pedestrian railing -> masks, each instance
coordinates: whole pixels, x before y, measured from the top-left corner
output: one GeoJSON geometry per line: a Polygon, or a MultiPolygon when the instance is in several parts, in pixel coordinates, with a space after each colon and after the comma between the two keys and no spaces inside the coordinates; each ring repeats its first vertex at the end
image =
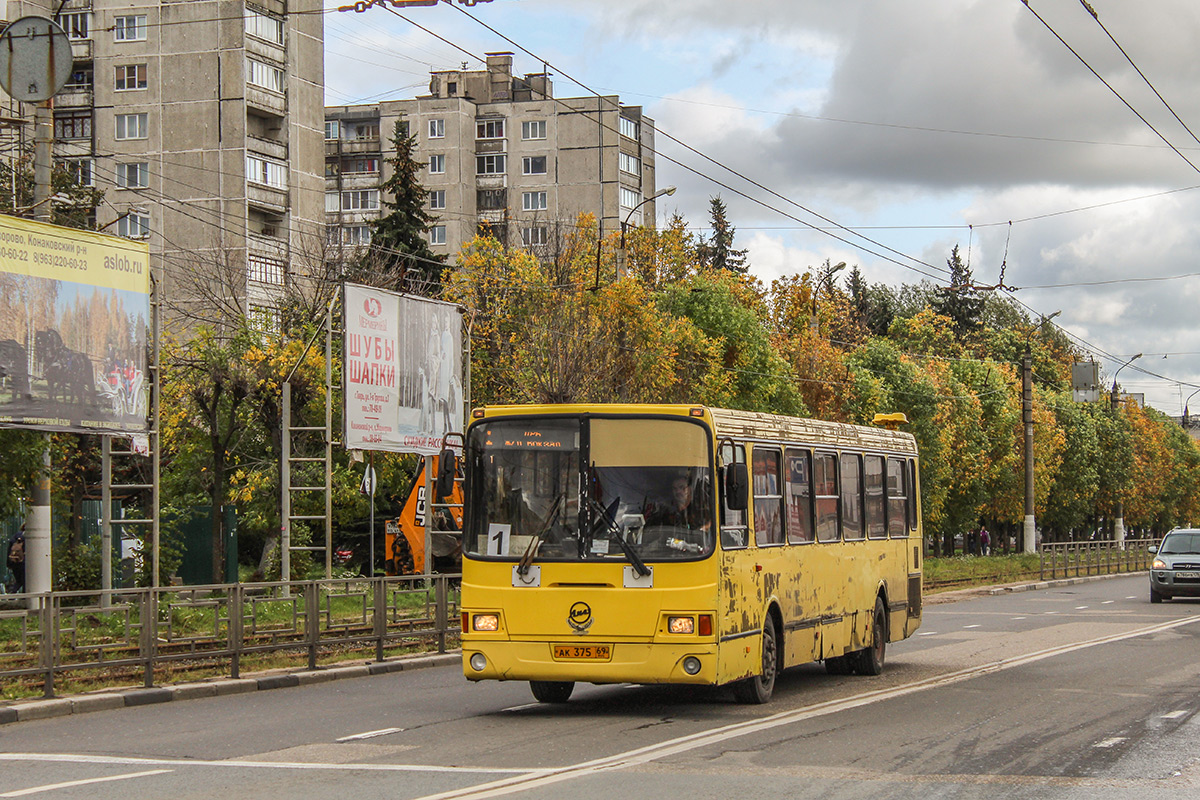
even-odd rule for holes
{"type": "Polygon", "coordinates": [[[57,685],[69,680],[75,685],[140,685],[148,687],[171,680],[221,676],[238,678],[244,662],[260,666],[281,666],[266,659],[272,654],[285,654],[294,659],[306,659],[308,670],[356,656],[382,661],[390,655],[410,651],[444,653],[458,642],[460,615],[457,575],[435,575],[216,585],[8,595],[0,596],[0,686],[15,681],[53,698],[57,685]]]}
{"type": "Polygon", "coordinates": [[[1111,540],[1047,543],[1043,543],[1039,546],[1041,579],[1048,579],[1133,572],[1149,569],[1154,551],[1150,548],[1158,546],[1160,539],[1128,539],[1121,542],[1111,540]]]}

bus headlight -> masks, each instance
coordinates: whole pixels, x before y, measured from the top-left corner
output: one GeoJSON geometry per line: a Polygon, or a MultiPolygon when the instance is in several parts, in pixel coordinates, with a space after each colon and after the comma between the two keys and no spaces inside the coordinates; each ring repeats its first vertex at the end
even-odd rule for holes
{"type": "Polygon", "coordinates": [[[689,675],[695,675],[699,673],[702,666],[700,660],[694,656],[688,656],[683,660],[682,665],[684,671],[689,675]]]}
{"type": "Polygon", "coordinates": [[[674,634],[693,634],[695,630],[695,625],[694,618],[690,616],[673,616],[668,618],[667,628],[669,633],[674,634]]]}
{"type": "Polygon", "coordinates": [[[484,654],[476,652],[470,656],[469,663],[472,669],[478,672],[482,672],[487,667],[487,661],[484,654]]]}
{"type": "Polygon", "coordinates": [[[499,619],[497,614],[477,614],[472,617],[472,630],[476,631],[491,632],[496,632],[499,628],[499,619]]]}

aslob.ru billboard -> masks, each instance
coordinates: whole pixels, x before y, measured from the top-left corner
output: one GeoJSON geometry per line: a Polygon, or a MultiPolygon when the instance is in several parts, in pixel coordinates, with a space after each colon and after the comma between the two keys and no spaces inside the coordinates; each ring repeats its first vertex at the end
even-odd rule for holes
{"type": "Polygon", "coordinates": [[[150,286],[148,246],[142,242],[0,215],[0,426],[79,432],[144,433],[147,429],[148,389],[146,371],[150,286]]]}
{"type": "Polygon", "coordinates": [[[347,283],[344,289],[345,373],[345,446],[350,449],[432,454],[439,451],[444,433],[462,430],[463,376],[460,308],[454,305],[347,283]]]}

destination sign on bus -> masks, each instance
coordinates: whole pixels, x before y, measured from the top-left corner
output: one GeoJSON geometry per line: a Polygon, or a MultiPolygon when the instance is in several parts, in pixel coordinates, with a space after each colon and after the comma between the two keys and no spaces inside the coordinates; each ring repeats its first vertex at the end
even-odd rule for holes
{"type": "Polygon", "coordinates": [[[498,431],[490,429],[486,432],[485,445],[495,449],[567,451],[575,449],[575,433],[568,431],[507,429],[498,431]]]}

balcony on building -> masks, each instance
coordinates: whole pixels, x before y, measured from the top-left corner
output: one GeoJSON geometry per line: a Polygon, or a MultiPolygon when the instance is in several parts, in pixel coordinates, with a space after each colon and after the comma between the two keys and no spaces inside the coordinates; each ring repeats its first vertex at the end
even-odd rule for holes
{"type": "Polygon", "coordinates": [[[286,95],[275,92],[247,83],[245,87],[247,104],[253,109],[264,111],[281,116],[286,115],[287,111],[286,95]]]}

